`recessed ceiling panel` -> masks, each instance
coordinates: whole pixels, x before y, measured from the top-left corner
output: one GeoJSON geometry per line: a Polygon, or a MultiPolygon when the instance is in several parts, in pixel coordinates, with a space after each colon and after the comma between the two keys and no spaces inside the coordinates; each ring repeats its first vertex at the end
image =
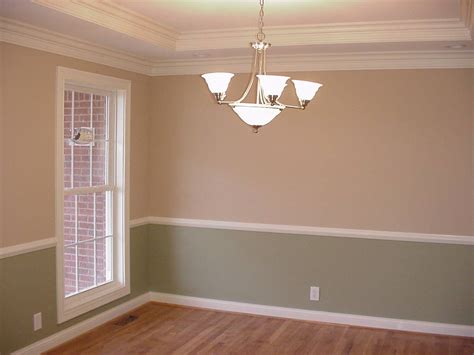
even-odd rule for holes
{"type": "MultiPolygon", "coordinates": [[[[460,14],[460,2],[456,0],[265,0],[265,25],[270,26],[303,25],[348,22],[414,20],[450,18],[458,18],[460,14]]],[[[199,30],[220,29],[256,26],[259,9],[259,0],[126,0],[109,0],[110,3],[116,4],[150,18],[157,22],[173,28],[180,32],[199,30]]]]}

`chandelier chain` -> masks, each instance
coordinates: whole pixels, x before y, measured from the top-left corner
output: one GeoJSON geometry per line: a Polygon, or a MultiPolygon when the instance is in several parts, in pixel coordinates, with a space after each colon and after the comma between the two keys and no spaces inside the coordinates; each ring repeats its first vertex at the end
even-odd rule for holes
{"type": "Polygon", "coordinates": [[[264,23],[263,19],[264,15],[264,0],[261,0],[259,1],[260,5],[259,19],[258,28],[259,30],[256,37],[259,42],[261,42],[265,39],[265,35],[263,31],[264,23]]]}

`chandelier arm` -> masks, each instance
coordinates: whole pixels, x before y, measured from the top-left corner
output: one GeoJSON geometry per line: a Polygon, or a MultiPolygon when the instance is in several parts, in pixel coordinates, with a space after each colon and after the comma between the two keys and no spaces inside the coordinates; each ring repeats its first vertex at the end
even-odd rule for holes
{"type": "MultiPolygon", "coordinates": [[[[260,83],[260,80],[258,80],[256,88],[256,104],[262,104],[263,102],[262,96],[263,97],[264,96],[262,90],[260,83]]],[[[257,52],[258,58],[258,73],[259,75],[262,74],[263,59],[262,58],[262,52],[257,52]]]]}
{"type": "MultiPolygon", "coordinates": [[[[263,104],[266,105],[271,105],[270,101],[266,96],[264,92],[263,88],[260,84],[260,80],[258,83],[258,90],[257,88],[258,98],[257,103],[263,104]]],[[[259,75],[260,74],[266,75],[266,49],[265,47],[261,50],[260,55],[259,75]]]]}
{"type": "Polygon", "coordinates": [[[250,77],[249,83],[248,83],[247,87],[241,97],[233,103],[239,103],[243,101],[247,96],[253,84],[256,73],[257,62],[258,58],[258,53],[257,48],[254,53],[254,58],[252,67],[252,71],[250,77]]]}
{"type": "Polygon", "coordinates": [[[280,105],[284,106],[285,108],[296,109],[304,110],[306,108],[301,105],[298,106],[294,105],[289,105],[278,102],[276,102],[280,105]]]}
{"type": "Polygon", "coordinates": [[[266,49],[264,49],[263,52],[263,65],[262,72],[263,70],[263,75],[264,75],[268,74],[266,72],[266,49]]]}

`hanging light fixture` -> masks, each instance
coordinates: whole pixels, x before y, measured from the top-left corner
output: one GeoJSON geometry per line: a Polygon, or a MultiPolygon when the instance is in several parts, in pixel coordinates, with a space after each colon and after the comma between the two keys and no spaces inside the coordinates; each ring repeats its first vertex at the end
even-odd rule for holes
{"type": "Polygon", "coordinates": [[[258,133],[259,128],[269,123],[282,111],[286,108],[301,109],[305,109],[308,104],[314,97],[316,93],[322,84],[308,81],[298,80],[292,80],[299,101],[299,105],[286,105],[278,101],[285,87],[289,77],[273,75],[267,75],[266,70],[266,51],[272,44],[264,42],[265,36],[263,30],[264,24],[263,20],[264,14],[264,0],[260,0],[260,7],[258,33],[256,34],[257,41],[250,44],[254,50],[254,55],[250,79],[244,92],[238,100],[234,101],[225,101],[226,92],[230,82],[234,74],[225,72],[206,73],[202,75],[206,82],[210,91],[216,99],[218,104],[228,104],[240,118],[248,125],[252,127],[254,132],[258,133]],[[257,76],[256,93],[256,103],[245,103],[244,101],[250,92],[257,76]]]}

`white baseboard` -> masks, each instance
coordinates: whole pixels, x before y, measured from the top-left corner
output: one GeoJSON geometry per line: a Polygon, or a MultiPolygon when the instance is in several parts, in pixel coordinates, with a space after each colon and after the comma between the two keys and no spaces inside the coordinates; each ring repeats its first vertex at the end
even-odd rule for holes
{"type": "Polygon", "coordinates": [[[131,300],[90,318],[70,327],[38,341],[28,346],[13,352],[12,355],[36,355],[51,349],[84,333],[111,320],[124,314],[150,301],[150,293],[146,293],[131,300]]]}
{"type": "Polygon", "coordinates": [[[12,353],[12,355],[36,355],[51,349],[111,320],[124,314],[150,301],[194,307],[224,311],[301,320],[312,321],[396,330],[467,337],[474,337],[474,326],[417,321],[356,315],[318,311],[253,304],[211,299],[154,292],[148,292],[133,299],[43,339],[12,353]]]}
{"type": "Polygon", "coordinates": [[[327,312],[254,304],[227,301],[178,295],[154,292],[151,292],[151,301],[217,310],[285,318],[301,320],[341,324],[385,329],[446,335],[470,337],[474,337],[474,326],[461,325],[419,321],[386,318],[327,312]]]}

